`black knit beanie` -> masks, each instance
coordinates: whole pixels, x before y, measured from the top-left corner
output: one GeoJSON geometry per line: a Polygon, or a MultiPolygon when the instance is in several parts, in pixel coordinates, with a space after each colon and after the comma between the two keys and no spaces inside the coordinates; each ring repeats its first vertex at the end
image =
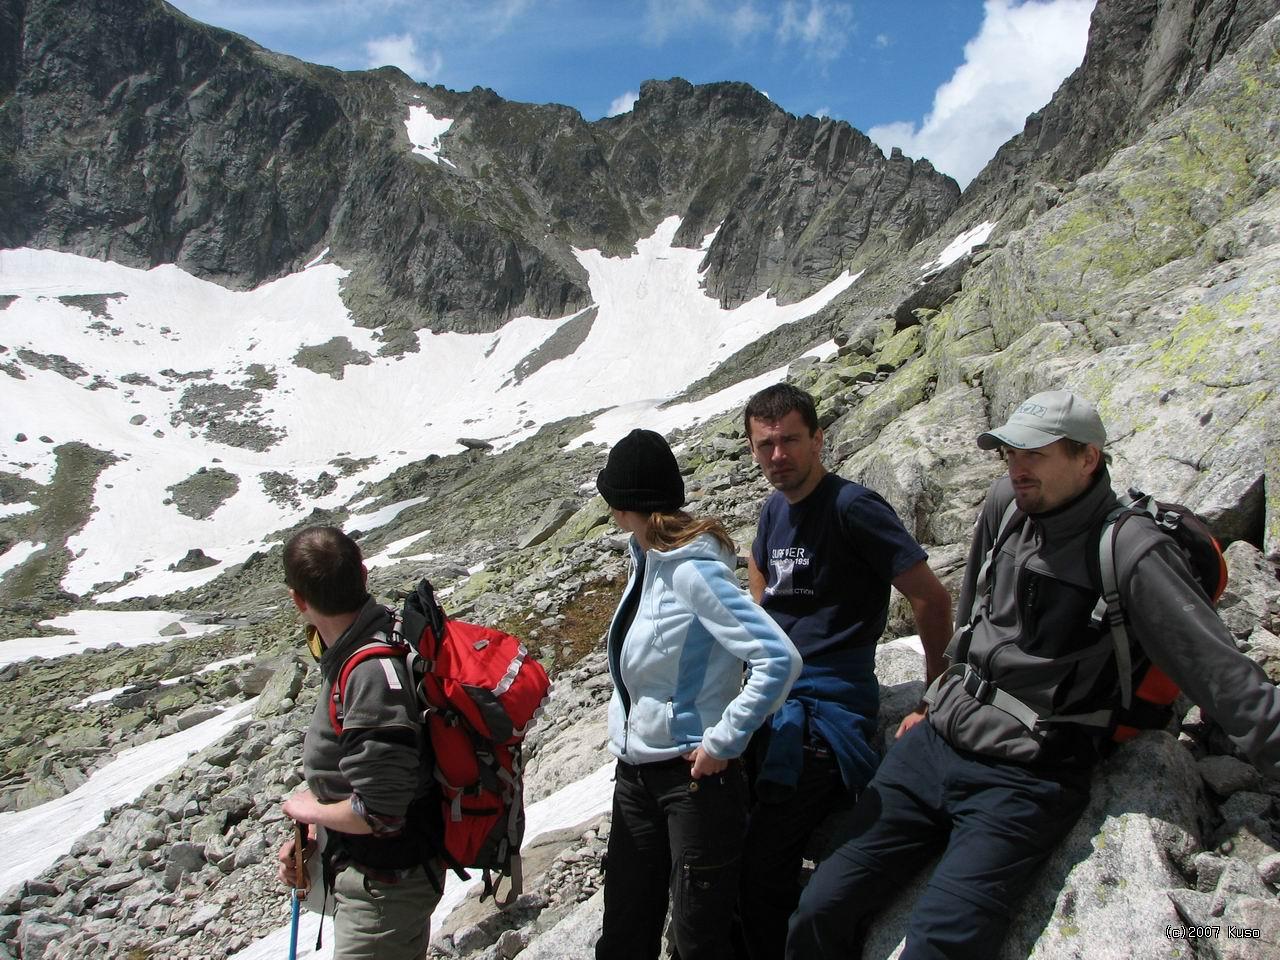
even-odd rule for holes
{"type": "Polygon", "coordinates": [[[597,488],[611,508],[645,513],[654,512],[673,512],[685,504],[684,484],[674,456],[664,438],[653,430],[635,429],[611,448],[605,467],[598,475],[597,488]]]}

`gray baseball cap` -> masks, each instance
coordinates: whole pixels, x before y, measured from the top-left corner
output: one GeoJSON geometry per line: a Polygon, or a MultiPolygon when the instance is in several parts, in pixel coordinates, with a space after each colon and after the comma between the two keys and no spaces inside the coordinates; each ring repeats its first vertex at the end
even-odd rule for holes
{"type": "Polygon", "coordinates": [[[1106,440],[1105,428],[1095,408],[1085,400],[1068,391],[1059,390],[1039,393],[1031,397],[1018,407],[1003,426],[982,434],[977,439],[977,446],[988,450],[1003,446],[1021,449],[1035,449],[1065,438],[1103,448],[1106,440]]]}

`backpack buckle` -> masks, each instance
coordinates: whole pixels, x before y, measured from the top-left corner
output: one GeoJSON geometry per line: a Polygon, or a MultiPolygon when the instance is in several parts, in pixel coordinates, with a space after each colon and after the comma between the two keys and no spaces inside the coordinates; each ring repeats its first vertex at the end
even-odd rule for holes
{"type": "Polygon", "coordinates": [[[981,677],[970,665],[966,670],[963,681],[963,688],[969,695],[984,705],[989,702],[994,690],[994,685],[989,681],[981,677]]]}

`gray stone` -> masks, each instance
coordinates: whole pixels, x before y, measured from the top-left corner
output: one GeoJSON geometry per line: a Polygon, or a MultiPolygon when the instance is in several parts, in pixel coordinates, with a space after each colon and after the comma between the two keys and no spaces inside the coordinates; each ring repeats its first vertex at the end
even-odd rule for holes
{"type": "Polygon", "coordinates": [[[126,871],[105,876],[99,881],[99,889],[106,894],[115,893],[125,889],[142,879],[141,870],[131,869],[126,871]]]}
{"type": "Polygon", "coordinates": [[[590,898],[577,906],[555,925],[535,939],[519,956],[524,960],[580,960],[593,954],[595,941],[599,938],[603,913],[603,891],[599,891],[590,898]]]}
{"type": "Polygon", "coordinates": [[[1280,852],[1266,856],[1257,863],[1257,871],[1263,881],[1273,887],[1280,886],[1280,852]]]}
{"type": "Polygon", "coordinates": [[[255,709],[255,717],[262,718],[283,714],[288,712],[302,687],[306,672],[305,663],[295,654],[290,654],[280,659],[269,680],[260,693],[258,703],[255,709]]]}
{"type": "Polygon", "coordinates": [[[183,920],[179,922],[177,933],[178,937],[192,937],[204,929],[211,923],[221,917],[222,913],[221,908],[215,904],[201,904],[183,920]]]}
{"type": "Polygon", "coordinates": [[[262,861],[268,855],[268,848],[264,839],[260,836],[247,838],[236,848],[234,859],[235,869],[239,870],[262,861]]]}
{"type": "Polygon", "coordinates": [[[205,859],[203,847],[199,844],[187,841],[179,841],[170,845],[168,849],[168,860],[179,865],[189,872],[196,872],[203,866],[205,859]]]}
{"type": "Polygon", "coordinates": [[[218,716],[224,712],[222,708],[215,706],[208,706],[196,705],[177,715],[174,719],[177,730],[185,730],[218,716]]]}
{"type": "Polygon", "coordinates": [[[1192,862],[1196,878],[1196,891],[1201,892],[1211,892],[1215,890],[1228,862],[1227,858],[1214,853],[1206,852],[1200,852],[1193,857],[1192,862]]]}
{"type": "Polygon", "coordinates": [[[1228,901],[1242,897],[1269,897],[1270,893],[1258,872],[1250,863],[1232,856],[1226,863],[1214,890],[1216,907],[1217,912],[1221,913],[1228,901]]]}
{"type": "Polygon", "coordinates": [[[1223,756],[1209,756],[1200,760],[1196,766],[1207,787],[1220,797],[1228,797],[1241,790],[1256,790],[1262,786],[1262,778],[1255,768],[1233,757],[1223,756]]]}
{"type": "Polygon", "coordinates": [[[202,548],[191,548],[182,558],[169,566],[169,570],[177,572],[190,572],[218,565],[221,561],[206,555],[202,548]]]}
{"type": "Polygon", "coordinates": [[[42,957],[49,946],[65,936],[68,931],[68,927],[62,924],[43,922],[24,922],[20,928],[18,937],[22,958],[37,958],[42,957]]]}
{"type": "Polygon", "coordinates": [[[574,500],[562,499],[549,503],[536,523],[532,525],[519,542],[519,549],[526,549],[547,541],[575,515],[579,506],[574,500]]]}

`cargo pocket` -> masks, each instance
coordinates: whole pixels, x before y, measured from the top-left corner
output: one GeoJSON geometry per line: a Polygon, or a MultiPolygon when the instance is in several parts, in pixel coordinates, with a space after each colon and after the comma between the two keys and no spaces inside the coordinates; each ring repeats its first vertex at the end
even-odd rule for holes
{"type": "Polygon", "coordinates": [[[677,949],[682,960],[722,955],[725,937],[730,928],[736,898],[741,859],[739,854],[726,861],[714,862],[698,855],[686,853],[679,862],[672,908],[672,921],[677,949]]]}
{"type": "Polygon", "coordinates": [[[688,840],[673,869],[672,919],[676,944],[682,960],[722,956],[736,901],[746,817],[745,791],[740,764],[734,763],[722,773],[685,782],[686,796],[681,815],[690,817],[688,840]]]}

